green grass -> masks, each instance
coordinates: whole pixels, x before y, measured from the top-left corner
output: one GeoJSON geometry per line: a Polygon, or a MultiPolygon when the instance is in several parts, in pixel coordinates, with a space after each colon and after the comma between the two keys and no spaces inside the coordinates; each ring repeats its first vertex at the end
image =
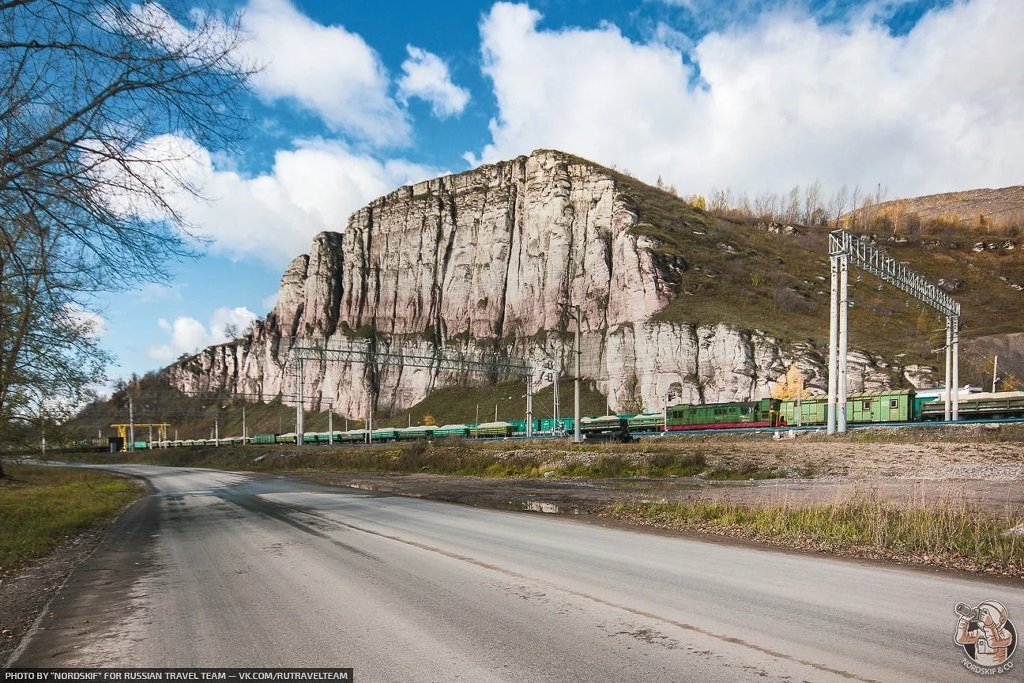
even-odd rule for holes
{"type": "Polygon", "coordinates": [[[981,566],[1001,573],[1024,574],[1024,537],[1006,531],[1024,522],[1024,513],[980,514],[967,505],[967,495],[959,499],[906,507],[871,498],[848,502],[804,506],[788,505],[755,506],[713,501],[625,503],[615,504],[605,511],[611,516],[655,526],[743,536],[757,540],[824,551],[910,559],[926,558],[927,562],[958,568],[981,566]]]}
{"type": "Polygon", "coordinates": [[[70,537],[111,521],[127,504],[141,496],[142,488],[134,481],[101,472],[69,468],[17,465],[4,465],[8,477],[0,481],[0,577],[34,559],[45,555],[70,537]]]}

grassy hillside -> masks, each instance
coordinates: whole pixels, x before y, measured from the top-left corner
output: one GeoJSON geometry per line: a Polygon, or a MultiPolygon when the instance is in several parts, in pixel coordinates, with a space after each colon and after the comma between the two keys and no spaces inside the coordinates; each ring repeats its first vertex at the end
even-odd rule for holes
{"type": "MultiPolygon", "coordinates": [[[[634,231],[656,241],[655,251],[676,292],[671,304],[656,317],[667,321],[702,324],[723,322],[766,332],[786,342],[811,340],[823,347],[827,344],[829,288],[828,234],[834,226],[766,226],[752,219],[723,220],[695,208],[681,198],[608,168],[603,170],[615,177],[624,193],[631,198],[640,220],[634,231]]],[[[1024,331],[1024,240],[1018,240],[1020,228],[1005,221],[980,225],[935,219],[895,222],[881,212],[875,212],[871,225],[855,231],[874,237],[879,247],[944,288],[962,304],[962,340],[1024,331]]],[[[939,365],[944,361],[938,350],[944,343],[944,321],[897,290],[869,276],[853,272],[850,283],[851,312],[850,317],[851,346],[914,362],[939,365]]],[[[986,359],[962,358],[961,379],[980,384],[986,359]]],[[[1017,201],[1024,210],[1019,196],[1000,196],[1001,206],[1017,201]]],[[[965,202],[979,202],[977,192],[962,193],[965,202]]]]}

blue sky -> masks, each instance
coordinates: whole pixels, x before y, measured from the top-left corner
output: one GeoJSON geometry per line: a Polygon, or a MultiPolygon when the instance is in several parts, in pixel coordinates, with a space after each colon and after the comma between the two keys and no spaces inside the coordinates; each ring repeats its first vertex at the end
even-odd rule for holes
{"type": "MultiPolygon", "coordinates": [[[[659,177],[686,195],[728,188],[735,193],[781,192],[819,180],[826,193],[842,186],[886,187],[890,197],[1024,183],[1024,40],[1024,4],[1018,0],[878,0],[874,1],[666,0],[607,1],[535,0],[527,4],[482,2],[389,3],[250,0],[218,4],[221,13],[243,12],[248,38],[244,56],[265,68],[253,79],[252,131],[236,151],[207,150],[170,133],[152,141],[153,148],[189,151],[189,175],[210,201],[172,198],[206,240],[202,258],[173,265],[171,281],[103,297],[103,344],[119,358],[111,377],[158,368],[179,355],[222,340],[225,323],[240,325],[271,310],[282,269],[322,229],[342,230],[351,211],[403,184],[548,147],[560,148],[624,170],[652,183],[659,177]]],[[[188,16],[174,17],[188,29],[188,16]]]]}

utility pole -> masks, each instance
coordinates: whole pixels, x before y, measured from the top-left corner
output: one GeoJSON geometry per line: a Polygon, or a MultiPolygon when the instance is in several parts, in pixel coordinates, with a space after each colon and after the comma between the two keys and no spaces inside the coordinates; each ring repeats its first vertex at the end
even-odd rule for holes
{"type": "Polygon", "coordinates": [[[304,376],[303,360],[301,356],[297,360],[298,370],[298,374],[296,384],[297,394],[296,417],[296,447],[302,447],[304,440],[304,414],[304,398],[303,394],[304,376]]]}
{"type": "Polygon", "coordinates": [[[328,406],[329,409],[328,414],[328,444],[333,445],[334,441],[333,418],[333,403],[329,401],[328,406]]]}
{"type": "Polygon", "coordinates": [[[556,366],[553,372],[553,422],[552,433],[555,433],[555,430],[560,429],[561,425],[559,421],[559,401],[558,380],[559,368],[556,366]]]}
{"type": "Polygon", "coordinates": [[[532,407],[533,397],[533,370],[531,367],[530,373],[527,377],[527,393],[526,397],[527,401],[526,408],[526,437],[533,437],[533,411],[532,407]]]}
{"type": "Polygon", "coordinates": [[[951,316],[951,331],[952,335],[951,339],[952,367],[952,388],[953,392],[952,399],[952,420],[956,422],[959,418],[959,360],[958,346],[959,340],[959,316],[951,316]]]}
{"type": "Polygon", "coordinates": [[[998,374],[998,355],[995,355],[993,362],[993,370],[992,389],[992,393],[996,393],[996,386],[998,374]]]}
{"type": "Polygon", "coordinates": [[[149,449],[152,449],[153,436],[152,425],[150,425],[149,428],[149,449]]]}
{"type": "Polygon", "coordinates": [[[243,401],[242,408],[242,440],[243,446],[247,441],[247,435],[246,412],[246,406],[243,401]]]}
{"type": "Polygon", "coordinates": [[[215,447],[219,447],[219,417],[215,417],[215,424],[214,435],[215,447]]]}
{"type": "Polygon", "coordinates": [[[847,418],[848,378],[847,365],[848,345],[848,311],[849,307],[848,286],[849,257],[844,255],[839,258],[840,292],[839,344],[838,393],[837,416],[837,432],[842,433],[847,432],[847,418]]]}
{"type": "Polygon", "coordinates": [[[476,424],[479,424],[479,403],[477,403],[476,406],[476,411],[475,416],[476,414],[475,420],[476,424]]]}
{"type": "Polygon", "coordinates": [[[497,422],[498,420],[498,406],[497,402],[495,406],[494,421],[497,422]]]}
{"type": "Polygon", "coordinates": [[[581,376],[581,310],[579,305],[575,305],[570,308],[574,313],[576,325],[574,343],[575,369],[574,392],[574,428],[573,443],[581,443],[580,406],[581,376]]]}
{"type": "Polygon", "coordinates": [[[835,434],[836,428],[836,399],[838,379],[837,374],[838,344],[838,323],[837,312],[839,299],[838,294],[838,264],[837,259],[833,257],[830,261],[830,274],[831,278],[830,301],[829,355],[827,411],[827,427],[826,432],[830,435],[835,434]]]}
{"type": "Polygon", "coordinates": [[[952,318],[947,316],[946,321],[945,367],[944,402],[944,420],[948,422],[951,418],[951,396],[950,392],[951,378],[952,335],[952,318]]]}
{"type": "Polygon", "coordinates": [[[133,406],[133,401],[130,395],[129,397],[129,443],[127,446],[126,450],[130,451],[134,451],[134,444],[135,436],[134,429],[133,406]]]}

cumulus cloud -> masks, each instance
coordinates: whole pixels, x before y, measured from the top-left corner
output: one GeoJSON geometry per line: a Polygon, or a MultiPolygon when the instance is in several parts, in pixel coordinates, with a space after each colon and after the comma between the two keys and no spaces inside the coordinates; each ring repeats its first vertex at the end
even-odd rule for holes
{"type": "Polygon", "coordinates": [[[412,45],[407,45],[408,58],[402,64],[403,76],[398,80],[399,96],[405,101],[414,96],[431,103],[434,115],[440,118],[446,118],[460,114],[465,109],[470,97],[469,91],[456,85],[452,82],[447,64],[434,54],[412,45]]]}
{"type": "Polygon", "coordinates": [[[539,29],[540,14],[527,6],[497,3],[480,23],[484,72],[493,82],[499,113],[490,123],[492,141],[480,153],[484,162],[511,157],[538,147],[560,148],[620,167],[651,182],[659,175],[685,192],[703,192],[713,187],[780,191],[819,179],[825,186],[886,184],[892,196],[1019,183],[1024,169],[1024,101],[1024,47],[1017,30],[1024,22],[1024,4],[1014,0],[968,0],[928,12],[906,35],[893,35],[875,16],[864,12],[839,22],[820,23],[801,10],[774,10],[756,20],[702,36],[686,54],[684,37],[663,29],[647,43],[632,42],[612,24],[593,29],[539,29]]]}
{"type": "MultiPolygon", "coordinates": [[[[381,160],[366,154],[357,153],[339,141],[301,140],[292,148],[276,151],[271,171],[250,176],[234,169],[191,140],[179,136],[165,135],[150,139],[142,149],[132,151],[136,158],[163,161],[160,165],[140,164],[137,173],[167,175],[150,180],[167,188],[163,198],[188,223],[193,234],[208,241],[210,251],[235,259],[257,258],[278,267],[308,249],[312,236],[323,230],[343,230],[349,215],[372,199],[403,185],[443,174],[437,169],[398,159],[381,160]],[[180,189],[178,180],[199,191],[199,195],[180,189]]],[[[139,202],[139,196],[112,197],[122,211],[150,219],[167,218],[159,207],[139,202]]]]}
{"type": "Polygon", "coordinates": [[[243,48],[245,54],[264,68],[253,76],[253,84],[259,96],[267,102],[283,100],[291,101],[319,116],[333,130],[346,133],[379,145],[404,145],[411,139],[411,127],[406,114],[390,96],[390,77],[379,56],[361,36],[337,25],[325,26],[300,13],[289,0],[250,0],[241,21],[250,38],[243,48]]]}
{"type": "Polygon", "coordinates": [[[184,353],[190,354],[208,346],[229,341],[234,335],[243,332],[258,316],[245,307],[220,307],[213,312],[208,326],[194,318],[186,316],[177,317],[172,323],[162,318],[156,322],[160,329],[169,335],[168,341],[164,344],[154,346],[147,348],[147,355],[154,360],[165,363],[169,363],[184,353]]]}

